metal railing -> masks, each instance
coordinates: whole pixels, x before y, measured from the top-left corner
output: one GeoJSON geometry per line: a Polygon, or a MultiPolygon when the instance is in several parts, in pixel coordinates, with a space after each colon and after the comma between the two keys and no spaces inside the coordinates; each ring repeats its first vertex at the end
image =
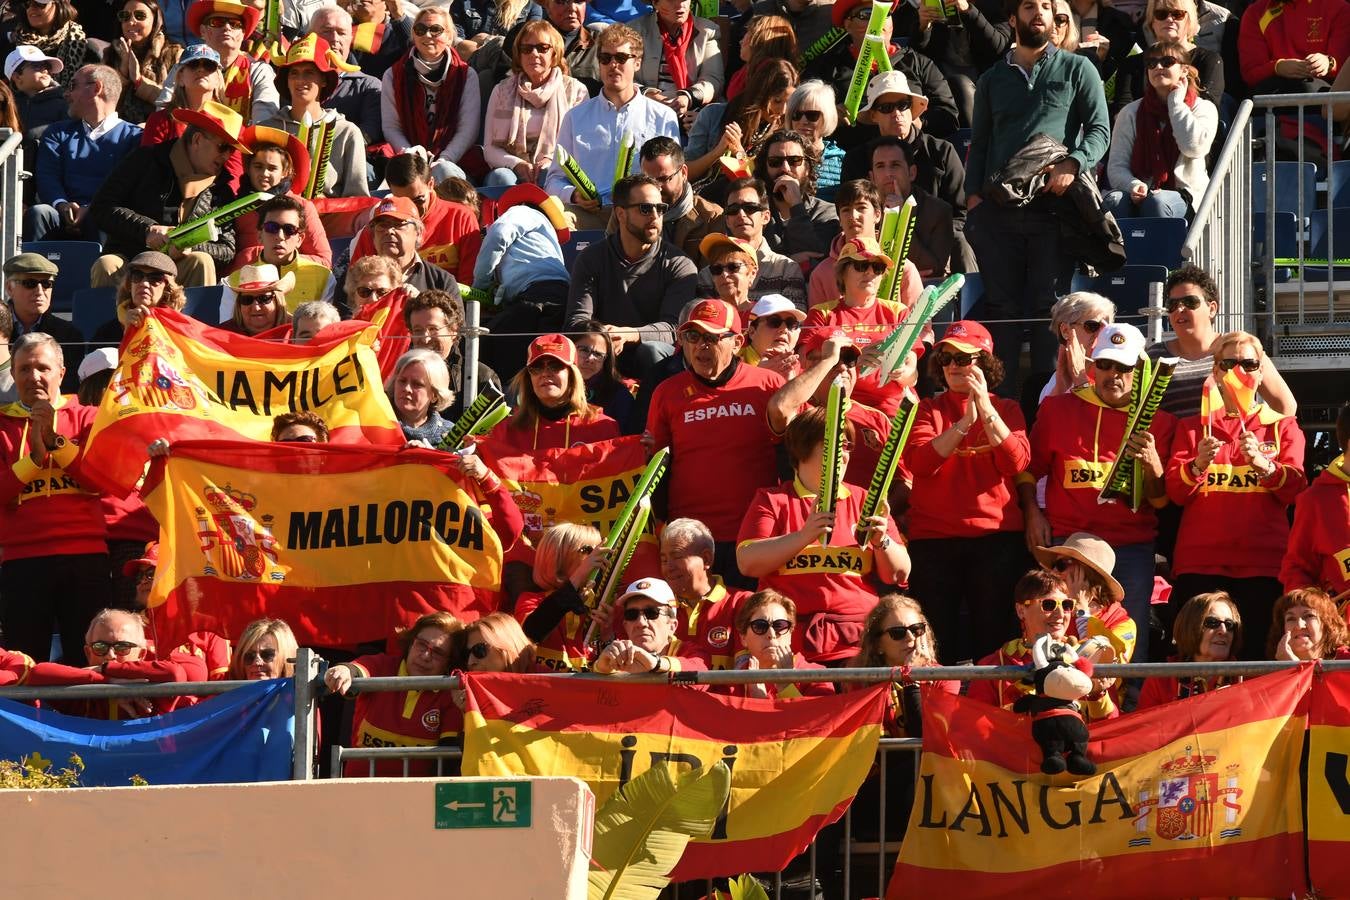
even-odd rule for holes
{"type": "Polygon", "coordinates": [[[20,252],[23,199],[23,134],[9,129],[0,129],[0,247],[1,259],[7,259],[20,252]]]}

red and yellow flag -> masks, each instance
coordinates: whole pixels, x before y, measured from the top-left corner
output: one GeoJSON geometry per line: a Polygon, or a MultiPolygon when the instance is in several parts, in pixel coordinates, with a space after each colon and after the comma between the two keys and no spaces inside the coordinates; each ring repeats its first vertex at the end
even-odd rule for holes
{"type": "Polygon", "coordinates": [[[1099,769],[1094,777],[1043,776],[1028,717],[937,691],[925,696],[922,764],[911,819],[886,898],[1004,898],[1012,896],[1063,896],[1079,885],[1096,900],[1163,894],[1170,897],[1284,896],[1305,890],[1299,776],[1299,763],[1312,680],[1311,666],[1254,679],[1226,689],[1093,725],[1089,753],[1099,769]]]}
{"type": "Polygon", "coordinates": [[[233,637],[251,620],[266,616],[286,619],[302,644],[337,645],[383,638],[427,612],[446,610],[466,619],[496,610],[503,550],[478,497],[441,452],[309,444],[198,441],[175,444],[171,455],[156,462],[143,489],[145,502],[160,524],[160,557],[149,605],[163,609],[156,617],[159,644],[174,647],[189,631],[205,629],[233,637]]]}
{"type": "Polygon", "coordinates": [[[83,465],[93,469],[96,481],[129,491],[143,475],[148,444],[159,438],[175,441],[200,439],[269,440],[274,416],[290,411],[311,410],[326,420],[332,443],[401,446],[405,441],[385,392],[371,346],[376,332],[363,322],[334,324],[308,346],[269,342],[213,328],[173,310],[155,309],[123,338],[120,361],[91,431],[83,465]]]}
{"type": "Polygon", "coordinates": [[[356,315],[356,319],[372,323],[378,327],[378,339],[374,347],[382,377],[387,378],[392,374],[397,361],[411,346],[411,338],[404,319],[403,307],[408,295],[407,287],[400,287],[374,302],[365,305],[356,315]]]}
{"type": "Polygon", "coordinates": [[[676,881],[780,869],[807,847],[819,829],[843,814],[872,765],[877,748],[888,684],[836,696],[785,701],[735,698],[669,685],[555,677],[469,674],[463,774],[483,776],[573,776],[586,781],[602,805],[616,789],[651,766],[700,767],[724,760],[733,774],[728,804],[709,839],[691,842],[672,876],[676,881]]]}
{"type": "Polygon", "coordinates": [[[1350,805],[1350,672],[1319,673],[1315,679],[1309,717],[1309,755],[1307,769],[1307,833],[1308,859],[1311,882],[1320,897],[1350,897],[1350,805]]]}

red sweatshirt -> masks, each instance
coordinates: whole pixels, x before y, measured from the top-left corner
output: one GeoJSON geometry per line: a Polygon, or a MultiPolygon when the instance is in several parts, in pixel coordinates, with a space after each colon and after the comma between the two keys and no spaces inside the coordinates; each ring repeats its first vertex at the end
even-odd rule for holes
{"type": "Polygon", "coordinates": [[[743,590],[728,590],[719,576],[713,576],[711,592],[692,606],[682,601],[677,605],[676,651],[679,655],[706,658],[711,670],[727,670],[733,668],[736,654],[736,635],[733,624],[736,608],[751,592],[743,590]]]}
{"type": "Polygon", "coordinates": [[[976,420],[951,456],[944,459],[932,448],[932,441],[965,415],[969,396],[951,390],[920,402],[904,458],[914,481],[910,496],[909,539],[982,536],[999,531],[1023,531],[1024,521],[1014,487],[1014,479],[1030,463],[1030,448],[1023,416],[1017,402],[999,397],[992,398],[997,411],[1011,433],[998,447],[990,446],[981,421],[976,420]]]}
{"type": "MultiPolygon", "coordinates": [[[[422,218],[424,230],[418,252],[420,257],[427,262],[437,265],[451,273],[458,271],[461,246],[465,237],[480,232],[480,226],[474,214],[468,207],[441,199],[433,194],[427,213],[422,218]]],[[[351,248],[350,261],[354,262],[360,258],[375,252],[372,232],[368,227],[361,230],[351,248]]]]}
{"type": "Polygon", "coordinates": [[[1212,416],[1211,433],[1224,443],[1198,485],[1190,470],[1199,440],[1204,436],[1205,420],[1200,416],[1187,417],[1178,425],[1167,468],[1167,491],[1173,502],[1184,507],[1173,559],[1174,574],[1215,574],[1238,578],[1278,576],[1289,536],[1287,508],[1307,484],[1302,470],[1305,440],[1295,418],[1282,416],[1262,404],[1244,420],[1220,414],[1212,416]],[[1277,467],[1271,478],[1262,479],[1246,461],[1237,447],[1244,422],[1277,467]]]}
{"type": "Polygon", "coordinates": [[[1314,52],[1330,56],[1331,69],[1325,80],[1332,81],[1350,53],[1350,3],[1342,0],[1257,0],[1242,14],[1238,42],[1238,51],[1242,77],[1250,87],[1275,76],[1275,63],[1282,59],[1303,59],[1314,52]]]}
{"type": "MultiPolygon", "coordinates": [[[[1106,406],[1090,386],[1079,391],[1050,397],[1042,403],[1030,436],[1031,456],[1030,475],[1047,478],[1045,497],[1046,511],[1055,537],[1065,537],[1080,530],[1092,533],[1117,546],[1151,541],[1156,537],[1157,523],[1154,507],[1144,503],[1136,513],[1123,502],[1100,504],[1096,501],[1124,434],[1128,411],[1106,406]]],[[[1159,409],[1150,428],[1160,457],[1166,462],[1177,422],[1172,415],[1159,409]]],[[[1167,499],[1161,496],[1153,506],[1164,506],[1167,499]]]]}
{"type": "Polygon", "coordinates": [[[1286,592],[1300,587],[1319,586],[1336,596],[1350,589],[1350,473],[1347,469],[1346,457],[1342,455],[1315,479],[1311,486],[1297,498],[1293,523],[1280,571],[1280,580],[1286,592]]]}
{"type": "Polygon", "coordinates": [[[585,419],[579,414],[571,414],[560,420],[538,419],[533,427],[517,427],[513,416],[498,424],[489,435],[491,439],[519,453],[528,454],[543,450],[571,448],[578,445],[621,437],[621,431],[616,421],[597,409],[596,415],[585,419]]]}
{"type": "Polygon", "coordinates": [[[61,555],[107,553],[107,530],[98,492],[86,488],[78,482],[80,449],[86,442],[97,409],[79,404],[73,397],[59,397],[56,406],[56,430],[67,439],[64,446],[49,454],[43,467],[32,462],[28,412],[17,402],[0,408],[0,450],[3,454],[3,465],[0,469],[0,548],[6,560],[61,555]]]}

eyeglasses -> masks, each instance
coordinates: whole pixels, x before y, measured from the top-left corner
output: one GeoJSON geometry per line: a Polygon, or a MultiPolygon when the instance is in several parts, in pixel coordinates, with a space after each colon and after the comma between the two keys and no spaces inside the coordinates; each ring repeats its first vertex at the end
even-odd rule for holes
{"type": "Polygon", "coordinates": [[[1078,322],[1077,325],[1082,327],[1088,334],[1096,334],[1102,328],[1105,323],[1101,321],[1088,319],[1078,322]]]}
{"type": "Polygon", "coordinates": [[[731,336],[733,332],[723,332],[719,334],[711,334],[698,329],[688,329],[680,333],[680,338],[687,344],[694,346],[714,346],[724,338],[731,336]]]}
{"type": "Polygon", "coordinates": [[[884,275],[889,267],[886,263],[878,261],[872,261],[848,260],[851,266],[860,271],[867,272],[875,276],[884,275]]]}
{"type": "Polygon", "coordinates": [[[1061,28],[1065,27],[1069,24],[1070,18],[1067,14],[1060,14],[1053,17],[1054,26],[1061,28]]]}
{"type": "Polygon", "coordinates": [[[468,654],[474,658],[481,660],[486,658],[490,650],[489,645],[485,642],[479,642],[468,648],[468,654]]]}
{"type": "Polygon", "coordinates": [[[204,19],[203,24],[208,27],[219,29],[231,29],[243,31],[243,24],[241,20],[237,18],[227,16],[215,15],[204,19]]]}
{"type": "Polygon", "coordinates": [[[1155,9],[1153,13],[1153,19],[1156,21],[1163,21],[1167,20],[1182,21],[1186,19],[1188,14],[1185,10],[1173,9],[1155,9]]]}
{"type": "Polygon", "coordinates": [[[94,655],[101,657],[107,657],[110,653],[120,657],[128,655],[134,650],[139,649],[142,645],[129,641],[108,642],[104,641],[96,641],[87,645],[94,655]]]}
{"type": "Polygon", "coordinates": [[[148,271],[133,269],[129,274],[129,279],[132,284],[146,283],[156,286],[164,284],[167,280],[167,276],[165,273],[156,271],[148,271]]]}
{"type": "MultiPolygon", "coordinates": [[[[434,645],[418,636],[412,643],[412,649],[418,652],[425,653],[431,656],[443,659],[448,658],[450,654],[447,648],[434,645]]],[[[486,646],[485,643],[480,646],[486,646]]]]}
{"type": "Polygon", "coordinates": [[[151,18],[150,13],[144,10],[131,11],[123,10],[117,13],[117,19],[124,23],[133,20],[140,22],[145,22],[151,18]]]}
{"type": "Polygon", "coordinates": [[[136,583],[147,583],[152,582],[155,576],[155,567],[146,566],[139,571],[136,577],[136,583]]]}
{"type": "Polygon", "coordinates": [[[1145,64],[1147,69],[1162,68],[1169,68],[1175,65],[1180,61],[1170,55],[1169,56],[1151,57],[1147,59],[1145,64]]]}
{"type": "Polygon", "coordinates": [[[638,58],[636,55],[627,53],[601,51],[597,53],[597,59],[601,65],[606,66],[616,63],[621,66],[625,65],[630,61],[638,58]]]}
{"type": "Polygon", "coordinates": [[[27,289],[39,289],[52,290],[54,282],[52,279],[17,278],[15,282],[27,289]]]}
{"type": "Polygon", "coordinates": [[[752,620],[748,624],[748,628],[757,635],[763,636],[772,628],[776,636],[787,633],[792,629],[793,625],[791,621],[784,619],[777,619],[772,621],[762,618],[752,620]]]}
{"type": "Polygon", "coordinates": [[[897,111],[904,111],[911,108],[911,101],[905,100],[904,101],[882,102],[875,103],[871,108],[873,111],[882,115],[889,115],[897,111]]]}
{"type": "Polygon", "coordinates": [[[239,295],[236,299],[237,304],[244,307],[256,305],[267,305],[276,302],[277,298],[275,293],[269,293],[249,295],[239,295]]]}
{"type": "Polygon", "coordinates": [[[548,55],[553,49],[552,45],[545,43],[538,43],[536,44],[524,44],[520,45],[520,51],[522,55],[533,53],[537,53],[541,55],[548,55]]]}
{"type": "Polygon", "coordinates": [[[626,204],[623,208],[630,210],[636,210],[644,216],[663,216],[668,209],[668,204],[659,202],[655,203],[641,202],[639,203],[626,204]]]}
{"type": "Polygon", "coordinates": [[[1074,600],[1068,599],[1043,598],[1038,601],[1032,600],[1024,601],[1024,605],[1031,605],[1038,602],[1040,607],[1043,612],[1049,613],[1054,611],[1058,608],[1067,613],[1073,611],[1076,604],[1074,600]]]}
{"type": "Polygon", "coordinates": [[[602,360],[608,355],[606,350],[577,346],[577,352],[579,356],[595,360],[602,360]]]}
{"type": "Polygon", "coordinates": [[[364,299],[382,296],[392,290],[391,288],[378,287],[372,286],[360,286],[355,289],[358,296],[364,299]]]}
{"type": "Polygon", "coordinates": [[[258,651],[250,651],[242,654],[243,664],[250,665],[260,662],[270,664],[275,661],[278,653],[277,649],[273,648],[268,648],[258,651]]]}
{"type": "Polygon", "coordinates": [[[315,443],[320,441],[317,436],[310,434],[308,435],[295,435],[290,437],[280,438],[275,442],[284,443],[315,443]]]}
{"type": "Polygon", "coordinates": [[[871,9],[868,7],[864,7],[848,15],[845,19],[852,21],[867,21],[871,15],[871,9]]]}
{"type": "Polygon", "coordinates": [[[1211,631],[1223,629],[1230,633],[1234,633],[1239,624],[1231,619],[1222,619],[1212,616],[1203,618],[1202,626],[1204,630],[1211,631]]]}
{"type": "Polygon", "coordinates": [[[1227,372],[1239,366],[1246,372],[1250,373],[1255,372],[1260,368],[1260,361],[1257,359],[1226,358],[1219,361],[1219,366],[1221,370],[1227,372]]]}
{"type": "Polygon", "coordinates": [[[948,351],[940,351],[936,358],[939,367],[944,368],[953,365],[960,367],[965,367],[975,364],[979,358],[979,354],[963,352],[959,353],[952,353],[948,351]]]}
{"type": "Polygon", "coordinates": [[[785,167],[795,168],[802,165],[805,161],[805,157],[801,155],[783,155],[781,156],[770,156],[766,158],[767,166],[778,168],[785,167]]]}
{"type": "Polygon", "coordinates": [[[376,230],[387,231],[391,231],[400,230],[414,225],[414,220],[408,219],[392,219],[388,217],[382,217],[373,221],[372,225],[376,230]]]}
{"type": "Polygon", "coordinates": [[[898,625],[883,629],[882,633],[886,635],[891,639],[898,642],[903,640],[906,634],[911,635],[915,638],[921,637],[927,633],[928,625],[922,622],[918,622],[907,626],[903,625],[898,625]]]}
{"type": "Polygon", "coordinates": [[[416,339],[433,338],[447,336],[453,333],[450,329],[436,328],[415,328],[410,331],[410,336],[416,339]]]}
{"type": "Polygon", "coordinates": [[[1062,574],[1072,568],[1075,563],[1075,561],[1069,559],[1061,558],[1054,563],[1051,567],[1054,572],[1062,574]]]}
{"type": "Polygon", "coordinates": [[[666,608],[659,606],[645,606],[636,608],[632,607],[625,608],[624,613],[624,620],[630,622],[636,621],[640,618],[644,618],[651,622],[666,614],[666,608]]]}
{"type": "Polygon", "coordinates": [[[413,33],[418,36],[425,36],[438,37],[445,33],[445,27],[438,25],[429,25],[422,23],[418,23],[413,26],[413,33]]]}
{"type": "Polygon", "coordinates": [[[737,274],[747,267],[746,263],[737,261],[733,262],[710,264],[709,269],[710,273],[715,277],[725,274],[737,274]]]}
{"type": "Polygon", "coordinates": [[[1094,360],[1094,365],[1097,370],[1103,372],[1115,372],[1123,375],[1133,373],[1135,368],[1134,366],[1121,363],[1113,360],[1104,359],[1094,360]]]}
{"type": "Polygon", "coordinates": [[[754,215],[766,211],[767,207],[757,203],[752,203],[745,202],[730,204],[724,207],[724,212],[726,216],[745,215],[754,215]]]}
{"type": "Polygon", "coordinates": [[[1169,298],[1167,302],[1167,308],[1169,313],[1173,313],[1178,311],[1183,306],[1188,310],[1196,310],[1205,302],[1204,298],[1198,295],[1187,294],[1177,297],[1169,298]]]}
{"type": "Polygon", "coordinates": [[[771,329],[786,328],[790,330],[798,330],[801,326],[801,322],[793,316],[786,316],[772,315],[760,317],[754,321],[762,323],[771,329]]]}
{"type": "Polygon", "coordinates": [[[564,363],[551,357],[544,357],[526,366],[528,373],[535,375],[548,373],[551,374],[564,371],[567,367],[564,363]]]}
{"type": "Polygon", "coordinates": [[[277,235],[279,234],[288,239],[300,233],[301,229],[299,225],[287,223],[282,223],[271,221],[263,223],[261,227],[264,232],[270,235],[277,235]]]}

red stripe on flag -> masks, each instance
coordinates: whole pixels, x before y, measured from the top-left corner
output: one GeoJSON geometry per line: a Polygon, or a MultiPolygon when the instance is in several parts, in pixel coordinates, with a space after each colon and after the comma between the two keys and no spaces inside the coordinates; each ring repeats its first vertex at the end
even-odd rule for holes
{"type": "Polygon", "coordinates": [[[737,841],[721,841],[714,844],[691,842],[670,876],[674,882],[694,878],[709,877],[708,872],[730,877],[745,872],[774,872],[780,870],[809,847],[820,829],[838,820],[844,815],[852,801],[851,798],[840,803],[828,814],[810,816],[798,827],[765,838],[737,841]]]}

